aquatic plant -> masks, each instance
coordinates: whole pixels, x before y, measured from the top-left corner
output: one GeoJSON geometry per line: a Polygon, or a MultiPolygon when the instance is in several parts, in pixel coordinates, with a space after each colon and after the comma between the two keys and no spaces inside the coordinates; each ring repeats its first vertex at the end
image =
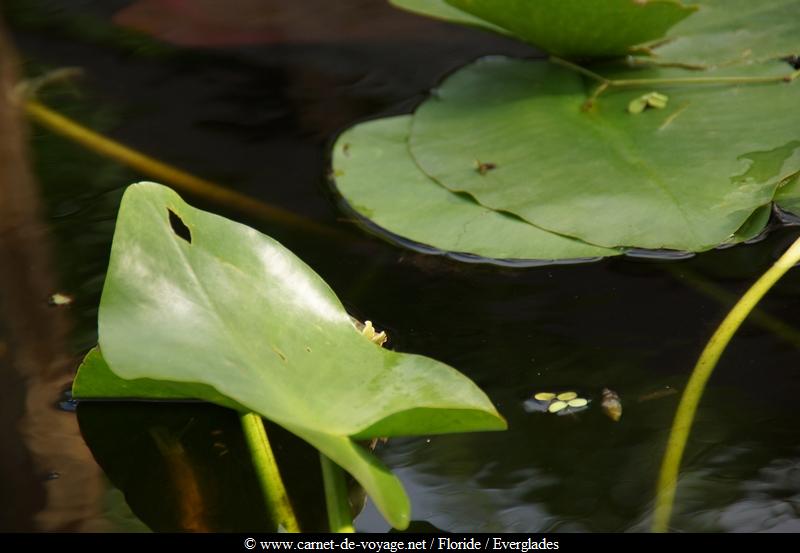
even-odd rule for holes
{"type": "Polygon", "coordinates": [[[498,259],[577,259],[617,255],[632,248],[702,251],[751,239],[765,228],[773,202],[787,210],[797,209],[800,144],[796,56],[800,51],[800,0],[735,1],[707,0],[683,3],[676,0],[591,2],[586,0],[394,0],[392,4],[418,13],[507,35],[533,44],[550,54],[547,60],[483,58],[452,74],[410,115],[363,123],[342,134],[333,149],[333,177],[349,208],[385,232],[438,250],[498,259]]]}
{"type": "Polygon", "coordinates": [[[782,255],[747,291],[734,306],[712,335],[701,354],[690,376],[675,415],[662,463],[657,490],[652,529],[657,532],[663,532],[668,529],[677,489],[679,471],[684,452],[697,410],[706,386],[717,364],[734,335],[743,322],[780,278],[800,261],[800,239],[797,239],[782,255]]]}
{"type": "Polygon", "coordinates": [[[409,502],[398,479],[357,441],[379,437],[504,429],[506,423],[483,392],[455,369],[427,357],[396,352],[381,347],[380,333],[359,332],[331,289],[306,265],[273,239],[243,225],[189,206],[174,191],[155,183],[141,183],[128,187],[121,204],[98,316],[99,345],[86,356],[72,388],[76,399],[200,399],[237,410],[268,502],[278,523],[287,530],[297,529],[260,417],[264,417],[304,439],[321,452],[333,527],[344,530],[340,466],[362,485],[386,519],[395,527],[405,528],[409,521],[409,502]]]}

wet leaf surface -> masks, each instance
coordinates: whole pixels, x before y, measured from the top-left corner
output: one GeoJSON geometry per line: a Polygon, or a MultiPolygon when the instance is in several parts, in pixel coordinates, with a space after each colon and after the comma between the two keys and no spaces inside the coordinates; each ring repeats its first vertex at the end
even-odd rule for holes
{"type": "Polygon", "coordinates": [[[444,251],[461,252],[492,259],[537,259],[541,260],[603,257],[619,254],[616,250],[598,247],[545,231],[518,219],[481,206],[468,197],[453,194],[421,172],[408,153],[407,135],[411,118],[407,115],[364,123],[346,131],[336,142],[333,164],[336,186],[351,208],[389,233],[444,251]]]}
{"type": "Polygon", "coordinates": [[[124,389],[125,397],[148,398],[155,386],[157,395],[201,399],[261,414],[308,441],[352,474],[364,486],[393,525],[404,528],[408,521],[408,501],[397,478],[350,438],[502,428],[506,425],[482,391],[452,368],[425,357],[402,354],[383,349],[358,332],[333,292],[311,269],[275,241],[250,228],[189,206],[168,188],[150,182],[130,186],[121,203],[99,315],[99,340],[103,358],[94,351],[78,373],[74,397],[117,397],[124,389]],[[144,379],[143,386],[119,381],[144,379]],[[152,381],[167,381],[167,392],[152,381]]]}
{"type": "MultiPolygon", "coordinates": [[[[780,181],[800,170],[800,144],[795,106],[800,88],[794,83],[669,87],[669,106],[633,116],[626,111],[630,101],[641,94],[635,90],[607,91],[590,112],[581,109],[592,84],[573,71],[542,62],[494,58],[479,61],[451,76],[415,113],[409,140],[411,154],[425,173],[452,191],[468,193],[483,205],[515,214],[538,227],[600,245],[700,251],[729,240],[755,210],[770,202],[780,181]],[[472,169],[473,159],[491,159],[499,168],[481,176],[472,169]],[[752,121],[771,122],[752,133],[752,121]]],[[[693,73],[684,69],[607,71],[610,78],[681,78],[693,73]]],[[[779,75],[787,73],[786,63],[747,68],[746,75],[779,75]]]]}

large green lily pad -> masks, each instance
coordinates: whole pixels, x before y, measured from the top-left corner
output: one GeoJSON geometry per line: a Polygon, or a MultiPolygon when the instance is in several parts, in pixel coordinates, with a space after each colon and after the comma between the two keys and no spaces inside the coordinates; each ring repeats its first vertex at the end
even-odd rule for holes
{"type": "Polygon", "coordinates": [[[333,162],[336,187],[355,211],[390,233],[444,251],[465,253],[493,259],[525,259],[548,260],[601,257],[620,254],[619,250],[598,247],[542,230],[519,219],[481,206],[468,197],[452,193],[422,173],[409,155],[407,141],[412,116],[398,116],[360,124],[342,134],[334,147],[333,162]]]}
{"type": "Polygon", "coordinates": [[[548,53],[571,58],[585,58],[618,56],[630,53],[630,47],[664,36],[668,29],[694,12],[696,7],[687,6],[676,0],[652,0],[646,1],[618,0],[445,0],[450,4],[481,19],[507,30],[513,35],[542,49],[548,53]]]}
{"type": "MultiPolygon", "coordinates": [[[[798,82],[737,85],[679,86],[663,87],[660,91],[669,94],[668,107],[635,115],[627,112],[629,102],[643,93],[642,88],[610,90],[601,97],[592,111],[582,110],[587,95],[597,84],[568,69],[545,62],[495,58],[480,61],[454,74],[416,111],[409,140],[411,154],[424,172],[454,192],[466,192],[486,207],[510,212],[541,228],[607,247],[622,246],[702,251],[729,240],[756,209],[769,203],[779,183],[800,169],[800,119],[796,107],[800,94],[798,82]],[[493,170],[482,174],[474,170],[475,159],[495,165],[493,170]]],[[[676,68],[622,69],[607,72],[609,78],[684,78],[696,72],[676,68]]],[[[784,75],[790,68],[783,62],[737,69],[736,76],[784,75]]],[[[723,71],[705,71],[704,75],[724,75],[723,71]]]]}
{"type": "MultiPolygon", "coordinates": [[[[483,392],[453,368],[425,357],[389,351],[374,344],[356,331],[337,297],[312,270],[274,240],[250,228],[189,206],[172,190],[151,182],[129,186],[121,205],[99,315],[99,343],[108,372],[95,356],[82,366],[75,388],[77,397],[112,397],[118,386],[110,376],[129,381],[139,379],[145,388],[134,388],[135,396],[152,397],[153,381],[165,382],[166,393],[201,399],[261,414],[305,439],[351,473],[365,487],[389,521],[401,527],[408,523],[408,502],[395,478],[351,438],[504,429],[505,423],[483,392]]],[[[126,397],[132,389],[119,386],[126,397]]]]}
{"type": "Polygon", "coordinates": [[[667,33],[667,40],[652,49],[654,59],[662,63],[680,64],[698,67],[707,67],[768,61],[800,54],[800,0],[702,0],[693,2],[700,7],[696,14],[675,26],[667,33]]]}

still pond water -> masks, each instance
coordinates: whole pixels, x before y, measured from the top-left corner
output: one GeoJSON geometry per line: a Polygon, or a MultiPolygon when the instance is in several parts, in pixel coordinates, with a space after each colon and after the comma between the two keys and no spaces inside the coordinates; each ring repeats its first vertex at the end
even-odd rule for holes
{"type": "MultiPolygon", "coordinates": [[[[341,209],[327,181],[328,150],[337,133],[358,121],[411,110],[444,74],[486,54],[537,55],[526,46],[396,12],[378,0],[225,3],[197,2],[190,12],[167,0],[65,2],[17,0],[4,3],[6,20],[28,76],[68,65],[83,68],[83,79],[50,87],[40,96],[49,106],[150,155],[313,221],[314,226],[257,218],[183,193],[194,204],[244,222],[280,240],[326,279],[353,315],[389,332],[391,348],[429,355],[457,367],[486,391],[509,422],[508,432],[392,439],[376,452],[402,480],[412,500],[412,531],[645,531],[649,528],[658,467],[681,390],[701,349],[732,303],[782,252],[799,232],[788,225],[754,243],[682,259],[631,257],[584,264],[520,268],[464,263],[403,248],[366,232],[341,209]],[[595,401],[606,386],[620,394],[625,411],[619,423],[609,420],[595,405],[572,417],[526,412],[525,402],[534,392],[571,389],[595,401]],[[121,31],[117,23],[132,26],[171,43],[121,31]]],[[[65,394],[81,355],[96,342],[97,309],[118,203],[125,185],[146,178],[35,126],[30,144],[49,241],[38,245],[53,271],[34,282],[26,278],[18,260],[0,259],[0,414],[3,418],[0,461],[0,530],[138,531],[265,529],[265,516],[235,416],[211,405],[73,405],[65,394]],[[69,308],[47,308],[47,298],[56,291],[75,297],[69,308]],[[67,368],[60,372],[47,369],[48,360],[67,368]]],[[[672,529],[680,531],[800,531],[800,272],[792,271],[775,287],[729,346],[702,400],[682,468],[672,529]]],[[[271,426],[291,495],[307,530],[325,529],[319,470],[314,451],[271,426]]],[[[390,529],[369,503],[356,520],[357,530],[382,532],[390,529]]]]}

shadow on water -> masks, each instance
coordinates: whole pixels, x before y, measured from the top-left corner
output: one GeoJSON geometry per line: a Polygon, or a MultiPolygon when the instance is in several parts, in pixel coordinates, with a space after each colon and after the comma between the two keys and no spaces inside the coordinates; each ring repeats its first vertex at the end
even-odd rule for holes
{"type": "MultiPolygon", "coordinates": [[[[781,254],[798,230],[780,228],[756,244],[701,254],[687,260],[613,259],[586,265],[516,268],[475,265],[409,251],[366,234],[339,211],[326,183],[328,145],[335,134],[356,121],[409,110],[442,75],[476,57],[492,53],[532,55],[526,47],[480,33],[414,18],[373,1],[269,3],[272,19],[241,34],[241,20],[223,18],[213,30],[214,44],[198,44],[198,37],[209,36],[214,7],[180,18],[163,17],[161,31],[143,13],[160,2],[83,2],[71,8],[54,2],[19,0],[4,5],[29,75],[60,66],[81,66],[87,76],[80,82],[43,91],[42,101],[88,126],[181,168],[330,227],[349,237],[344,242],[249,217],[186,196],[190,202],[249,224],[277,238],[320,273],[356,317],[388,330],[391,348],[430,355],[459,368],[484,388],[510,423],[509,432],[394,439],[377,452],[399,474],[411,495],[416,529],[647,531],[658,468],[679,395],[658,395],[668,387],[680,391],[703,345],[737,297],[781,254]],[[594,401],[585,412],[569,417],[525,412],[523,404],[535,391],[575,389],[594,401]],[[619,392],[625,412],[618,424],[603,416],[597,403],[604,386],[619,392]],[[109,23],[111,17],[160,36],[168,33],[186,49],[122,32],[109,23]],[[317,11],[334,10],[323,27],[317,11]]],[[[37,127],[30,136],[42,200],[31,194],[24,220],[2,217],[0,356],[4,416],[2,467],[2,490],[16,498],[0,521],[11,529],[149,529],[160,530],[247,529],[258,526],[263,507],[249,489],[253,482],[232,417],[211,406],[83,405],[77,410],[82,430],[97,463],[89,458],[72,414],[53,409],[79,356],[95,343],[97,307],[121,190],[142,176],[37,127]],[[53,484],[73,489],[61,523],[52,517],[53,484]],[[48,309],[45,300],[56,289],[75,296],[69,310],[48,309]],[[169,490],[166,501],[156,502],[156,482],[169,490]],[[51,470],[61,478],[43,482],[51,470]],[[240,494],[224,495],[223,485],[240,494]]],[[[789,273],[759,306],[768,321],[748,320],[721,361],[701,405],[685,458],[673,523],[678,530],[798,530],[798,395],[796,327],[800,277],[789,273]]],[[[310,528],[322,527],[317,468],[312,453],[287,437],[280,450],[290,490],[310,528]]],[[[370,504],[355,523],[360,530],[388,529],[370,504]]],[[[10,209],[3,187],[0,216],[10,209]]]]}

